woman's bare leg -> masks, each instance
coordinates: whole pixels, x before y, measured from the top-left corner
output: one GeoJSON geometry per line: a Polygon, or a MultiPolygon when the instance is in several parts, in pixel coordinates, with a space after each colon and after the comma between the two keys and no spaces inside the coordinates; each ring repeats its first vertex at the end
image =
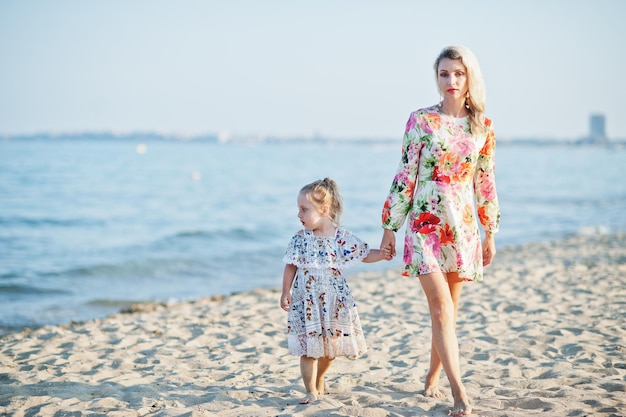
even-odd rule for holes
{"type": "MultiPolygon", "coordinates": [[[[439,389],[439,381],[441,372],[443,368],[434,343],[434,340],[431,340],[431,349],[429,370],[426,376],[424,395],[428,397],[439,398],[444,398],[446,394],[439,389]]],[[[448,285],[454,306],[454,325],[456,329],[456,322],[460,297],[464,281],[459,279],[457,273],[449,273],[447,275],[448,285]]]]}
{"type": "Polygon", "coordinates": [[[445,398],[445,393],[439,389],[439,381],[442,368],[441,360],[437,354],[437,350],[434,343],[434,340],[431,340],[430,364],[428,372],[426,376],[424,392],[424,396],[435,398],[445,398]]]}
{"type": "MultiPolygon", "coordinates": [[[[459,349],[455,326],[456,322],[456,309],[452,294],[454,292],[449,285],[450,282],[459,280],[449,279],[442,273],[433,273],[420,276],[420,281],[428,301],[432,325],[432,345],[435,349],[441,365],[445,371],[449,381],[454,401],[453,415],[471,415],[471,407],[460,377],[459,349]]],[[[437,364],[437,359],[431,359],[431,363],[437,364]]],[[[460,287],[457,295],[460,295],[460,287]]],[[[458,285],[454,285],[455,290],[458,285]]]]}

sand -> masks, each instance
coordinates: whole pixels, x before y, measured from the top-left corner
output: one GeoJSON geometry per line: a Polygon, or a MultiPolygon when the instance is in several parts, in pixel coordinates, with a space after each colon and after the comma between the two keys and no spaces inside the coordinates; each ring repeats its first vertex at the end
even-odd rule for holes
{"type": "MultiPolygon", "coordinates": [[[[281,271],[277,271],[277,289],[264,289],[222,297],[214,297],[172,305],[139,305],[130,312],[82,323],[46,327],[5,336],[0,339],[0,415],[29,416],[445,416],[452,405],[450,398],[434,399],[421,396],[429,356],[430,326],[426,302],[418,281],[400,277],[398,270],[350,275],[370,351],[358,359],[338,358],[329,372],[327,382],[330,393],[310,406],[297,404],[303,393],[298,359],[287,353],[285,330],[286,314],[278,305],[281,271]]],[[[626,416],[626,234],[614,235],[575,237],[563,241],[501,249],[485,275],[485,282],[465,285],[458,323],[462,375],[477,416],[626,416]]],[[[450,392],[445,375],[441,380],[443,388],[450,392]]]]}

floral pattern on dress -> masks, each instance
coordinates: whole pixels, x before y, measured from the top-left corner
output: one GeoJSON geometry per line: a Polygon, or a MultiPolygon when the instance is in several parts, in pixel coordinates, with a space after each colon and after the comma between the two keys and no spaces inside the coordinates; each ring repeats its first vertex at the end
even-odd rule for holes
{"type": "Polygon", "coordinates": [[[483,272],[481,240],[478,225],[479,220],[485,230],[491,233],[498,232],[500,212],[495,183],[495,136],[491,121],[486,119],[486,133],[472,135],[468,118],[454,118],[442,114],[438,105],[412,112],[406,125],[400,162],[382,211],[382,227],[395,231],[399,230],[406,222],[403,259],[404,267],[403,275],[412,277],[435,272],[457,272],[462,279],[481,281],[483,272]]]}
{"type": "Polygon", "coordinates": [[[334,237],[325,237],[315,236],[311,230],[302,230],[293,236],[284,255],[283,262],[297,266],[297,270],[292,289],[292,301],[287,321],[288,349],[291,354],[316,358],[327,357],[333,358],[338,356],[355,357],[367,352],[366,344],[355,302],[343,272],[345,268],[360,262],[367,256],[370,250],[368,245],[350,232],[342,228],[338,228],[334,237]]]}

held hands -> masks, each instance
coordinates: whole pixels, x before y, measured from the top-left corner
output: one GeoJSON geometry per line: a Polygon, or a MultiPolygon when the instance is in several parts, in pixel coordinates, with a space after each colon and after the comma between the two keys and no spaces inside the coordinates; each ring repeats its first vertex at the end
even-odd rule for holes
{"type": "Polygon", "coordinates": [[[388,229],[384,229],[383,234],[382,240],[380,245],[381,251],[389,251],[382,253],[389,256],[384,258],[387,260],[391,260],[396,254],[396,247],[395,249],[396,244],[395,233],[388,229]]]}
{"type": "Polygon", "coordinates": [[[370,263],[377,262],[384,260],[390,261],[393,257],[391,255],[392,249],[390,245],[385,246],[381,246],[380,249],[371,249],[366,257],[362,261],[366,263],[370,263]]]}
{"type": "Polygon", "coordinates": [[[389,261],[393,259],[392,252],[392,246],[390,245],[388,245],[384,247],[382,245],[380,248],[380,253],[383,259],[389,261]]]}

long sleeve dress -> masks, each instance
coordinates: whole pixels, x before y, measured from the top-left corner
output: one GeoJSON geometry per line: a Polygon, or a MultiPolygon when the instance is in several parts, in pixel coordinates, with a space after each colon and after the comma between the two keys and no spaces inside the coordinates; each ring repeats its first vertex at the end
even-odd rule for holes
{"type": "Polygon", "coordinates": [[[312,231],[304,229],[293,236],[286,250],[283,260],[286,264],[293,264],[298,268],[292,287],[292,301],[287,321],[288,347],[290,353],[297,356],[306,356],[315,358],[326,357],[333,358],[338,356],[355,357],[367,351],[366,344],[354,298],[343,273],[343,269],[360,262],[367,256],[370,250],[369,246],[352,233],[342,228],[338,228],[334,237],[315,236],[312,231]]]}
{"type": "Polygon", "coordinates": [[[404,245],[404,276],[414,277],[435,272],[458,272],[460,278],[469,281],[481,281],[483,272],[481,242],[476,214],[485,231],[491,233],[498,232],[500,212],[495,183],[495,136],[490,119],[485,119],[486,133],[472,135],[468,118],[456,118],[443,114],[437,105],[414,111],[410,116],[404,134],[401,159],[382,212],[383,227],[397,232],[407,221],[404,245]]]}

